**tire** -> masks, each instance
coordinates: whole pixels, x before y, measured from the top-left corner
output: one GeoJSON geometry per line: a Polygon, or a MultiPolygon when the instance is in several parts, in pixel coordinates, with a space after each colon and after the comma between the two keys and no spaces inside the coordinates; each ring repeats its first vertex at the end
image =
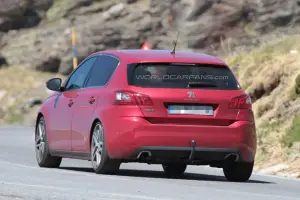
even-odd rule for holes
{"type": "Polygon", "coordinates": [[[168,177],[178,177],[184,174],[185,170],[186,170],[187,166],[186,164],[163,164],[162,166],[165,173],[168,177]]]}
{"type": "Polygon", "coordinates": [[[37,162],[40,167],[51,168],[57,168],[60,166],[62,159],[61,157],[55,157],[50,155],[48,142],[46,130],[46,124],[44,118],[45,117],[41,117],[38,122],[36,126],[35,137],[35,146],[36,158],[37,162]]]}
{"type": "Polygon", "coordinates": [[[118,172],[121,162],[118,160],[109,158],[106,146],[104,134],[104,129],[101,123],[97,122],[93,127],[93,131],[91,137],[91,162],[94,170],[96,174],[115,174],[118,172]]]}
{"type": "Polygon", "coordinates": [[[254,162],[249,163],[243,162],[240,162],[236,163],[232,163],[224,167],[223,170],[225,176],[228,181],[235,182],[244,182],[248,181],[252,174],[254,163],[254,162]]]}

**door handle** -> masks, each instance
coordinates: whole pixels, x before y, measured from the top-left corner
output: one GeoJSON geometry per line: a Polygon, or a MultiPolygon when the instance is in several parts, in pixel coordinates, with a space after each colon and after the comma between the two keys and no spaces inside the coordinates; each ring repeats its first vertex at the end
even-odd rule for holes
{"type": "Polygon", "coordinates": [[[70,107],[74,104],[74,100],[69,100],[68,105],[70,107]]]}
{"type": "Polygon", "coordinates": [[[88,98],[90,99],[88,100],[90,104],[92,104],[96,101],[95,97],[91,96],[93,97],[88,98]]]}

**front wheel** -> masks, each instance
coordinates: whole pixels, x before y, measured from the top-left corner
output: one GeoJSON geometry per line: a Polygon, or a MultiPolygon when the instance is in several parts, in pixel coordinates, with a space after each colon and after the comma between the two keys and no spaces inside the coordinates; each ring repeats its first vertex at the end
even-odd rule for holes
{"type": "Polygon", "coordinates": [[[187,166],[186,164],[163,164],[162,166],[164,171],[168,177],[178,177],[184,174],[185,170],[186,170],[187,166]]]}
{"type": "Polygon", "coordinates": [[[35,146],[36,158],[37,162],[40,167],[54,168],[58,168],[60,166],[62,159],[61,157],[57,157],[53,156],[50,155],[49,148],[46,131],[46,124],[43,116],[39,120],[38,124],[36,125],[35,138],[35,146]]]}
{"type": "Polygon", "coordinates": [[[98,174],[114,174],[118,172],[121,162],[118,160],[113,159],[109,158],[105,142],[104,129],[101,123],[97,122],[94,127],[93,130],[91,142],[91,160],[94,171],[98,174]]]}
{"type": "Polygon", "coordinates": [[[243,162],[239,162],[237,163],[233,163],[226,165],[223,169],[223,171],[225,176],[228,181],[237,182],[244,182],[248,181],[252,174],[254,163],[254,162],[249,163],[243,162]]]}

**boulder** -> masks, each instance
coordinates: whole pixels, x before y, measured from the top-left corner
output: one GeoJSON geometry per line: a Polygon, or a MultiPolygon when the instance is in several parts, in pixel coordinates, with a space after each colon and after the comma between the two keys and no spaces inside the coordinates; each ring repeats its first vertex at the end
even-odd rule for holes
{"type": "Polygon", "coordinates": [[[1,54],[0,57],[0,68],[4,66],[7,66],[8,64],[5,58],[5,56],[4,58],[1,54]]]}
{"type": "Polygon", "coordinates": [[[31,27],[36,26],[41,20],[41,13],[44,11],[48,10],[51,6],[53,2],[53,0],[1,0],[0,3],[1,4],[0,9],[0,31],[8,31],[14,29],[28,28],[31,27]]]}
{"type": "Polygon", "coordinates": [[[57,20],[68,16],[72,14],[77,10],[82,7],[91,5],[93,2],[93,0],[54,0],[54,4],[49,10],[47,13],[47,19],[51,21],[57,20]]]}
{"type": "Polygon", "coordinates": [[[257,12],[255,16],[255,28],[261,32],[262,33],[266,33],[278,28],[279,27],[286,27],[284,26],[299,24],[300,20],[300,8],[299,1],[274,0],[263,0],[259,5],[256,12],[257,12]]]}
{"type": "Polygon", "coordinates": [[[22,16],[23,16],[26,10],[28,5],[28,1],[26,0],[1,0],[0,13],[0,31],[7,31],[15,28],[15,23],[16,23],[20,20],[22,20],[22,16]]]}

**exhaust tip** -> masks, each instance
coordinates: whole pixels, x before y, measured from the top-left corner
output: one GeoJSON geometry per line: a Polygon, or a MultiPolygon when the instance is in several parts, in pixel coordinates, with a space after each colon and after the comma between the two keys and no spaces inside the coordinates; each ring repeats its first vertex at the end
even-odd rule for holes
{"type": "Polygon", "coordinates": [[[138,154],[137,159],[141,159],[139,158],[143,159],[151,157],[151,152],[149,151],[142,151],[138,154]]]}
{"type": "Polygon", "coordinates": [[[231,154],[226,155],[224,159],[227,160],[231,160],[235,162],[237,162],[239,159],[239,155],[235,153],[231,154]]]}

